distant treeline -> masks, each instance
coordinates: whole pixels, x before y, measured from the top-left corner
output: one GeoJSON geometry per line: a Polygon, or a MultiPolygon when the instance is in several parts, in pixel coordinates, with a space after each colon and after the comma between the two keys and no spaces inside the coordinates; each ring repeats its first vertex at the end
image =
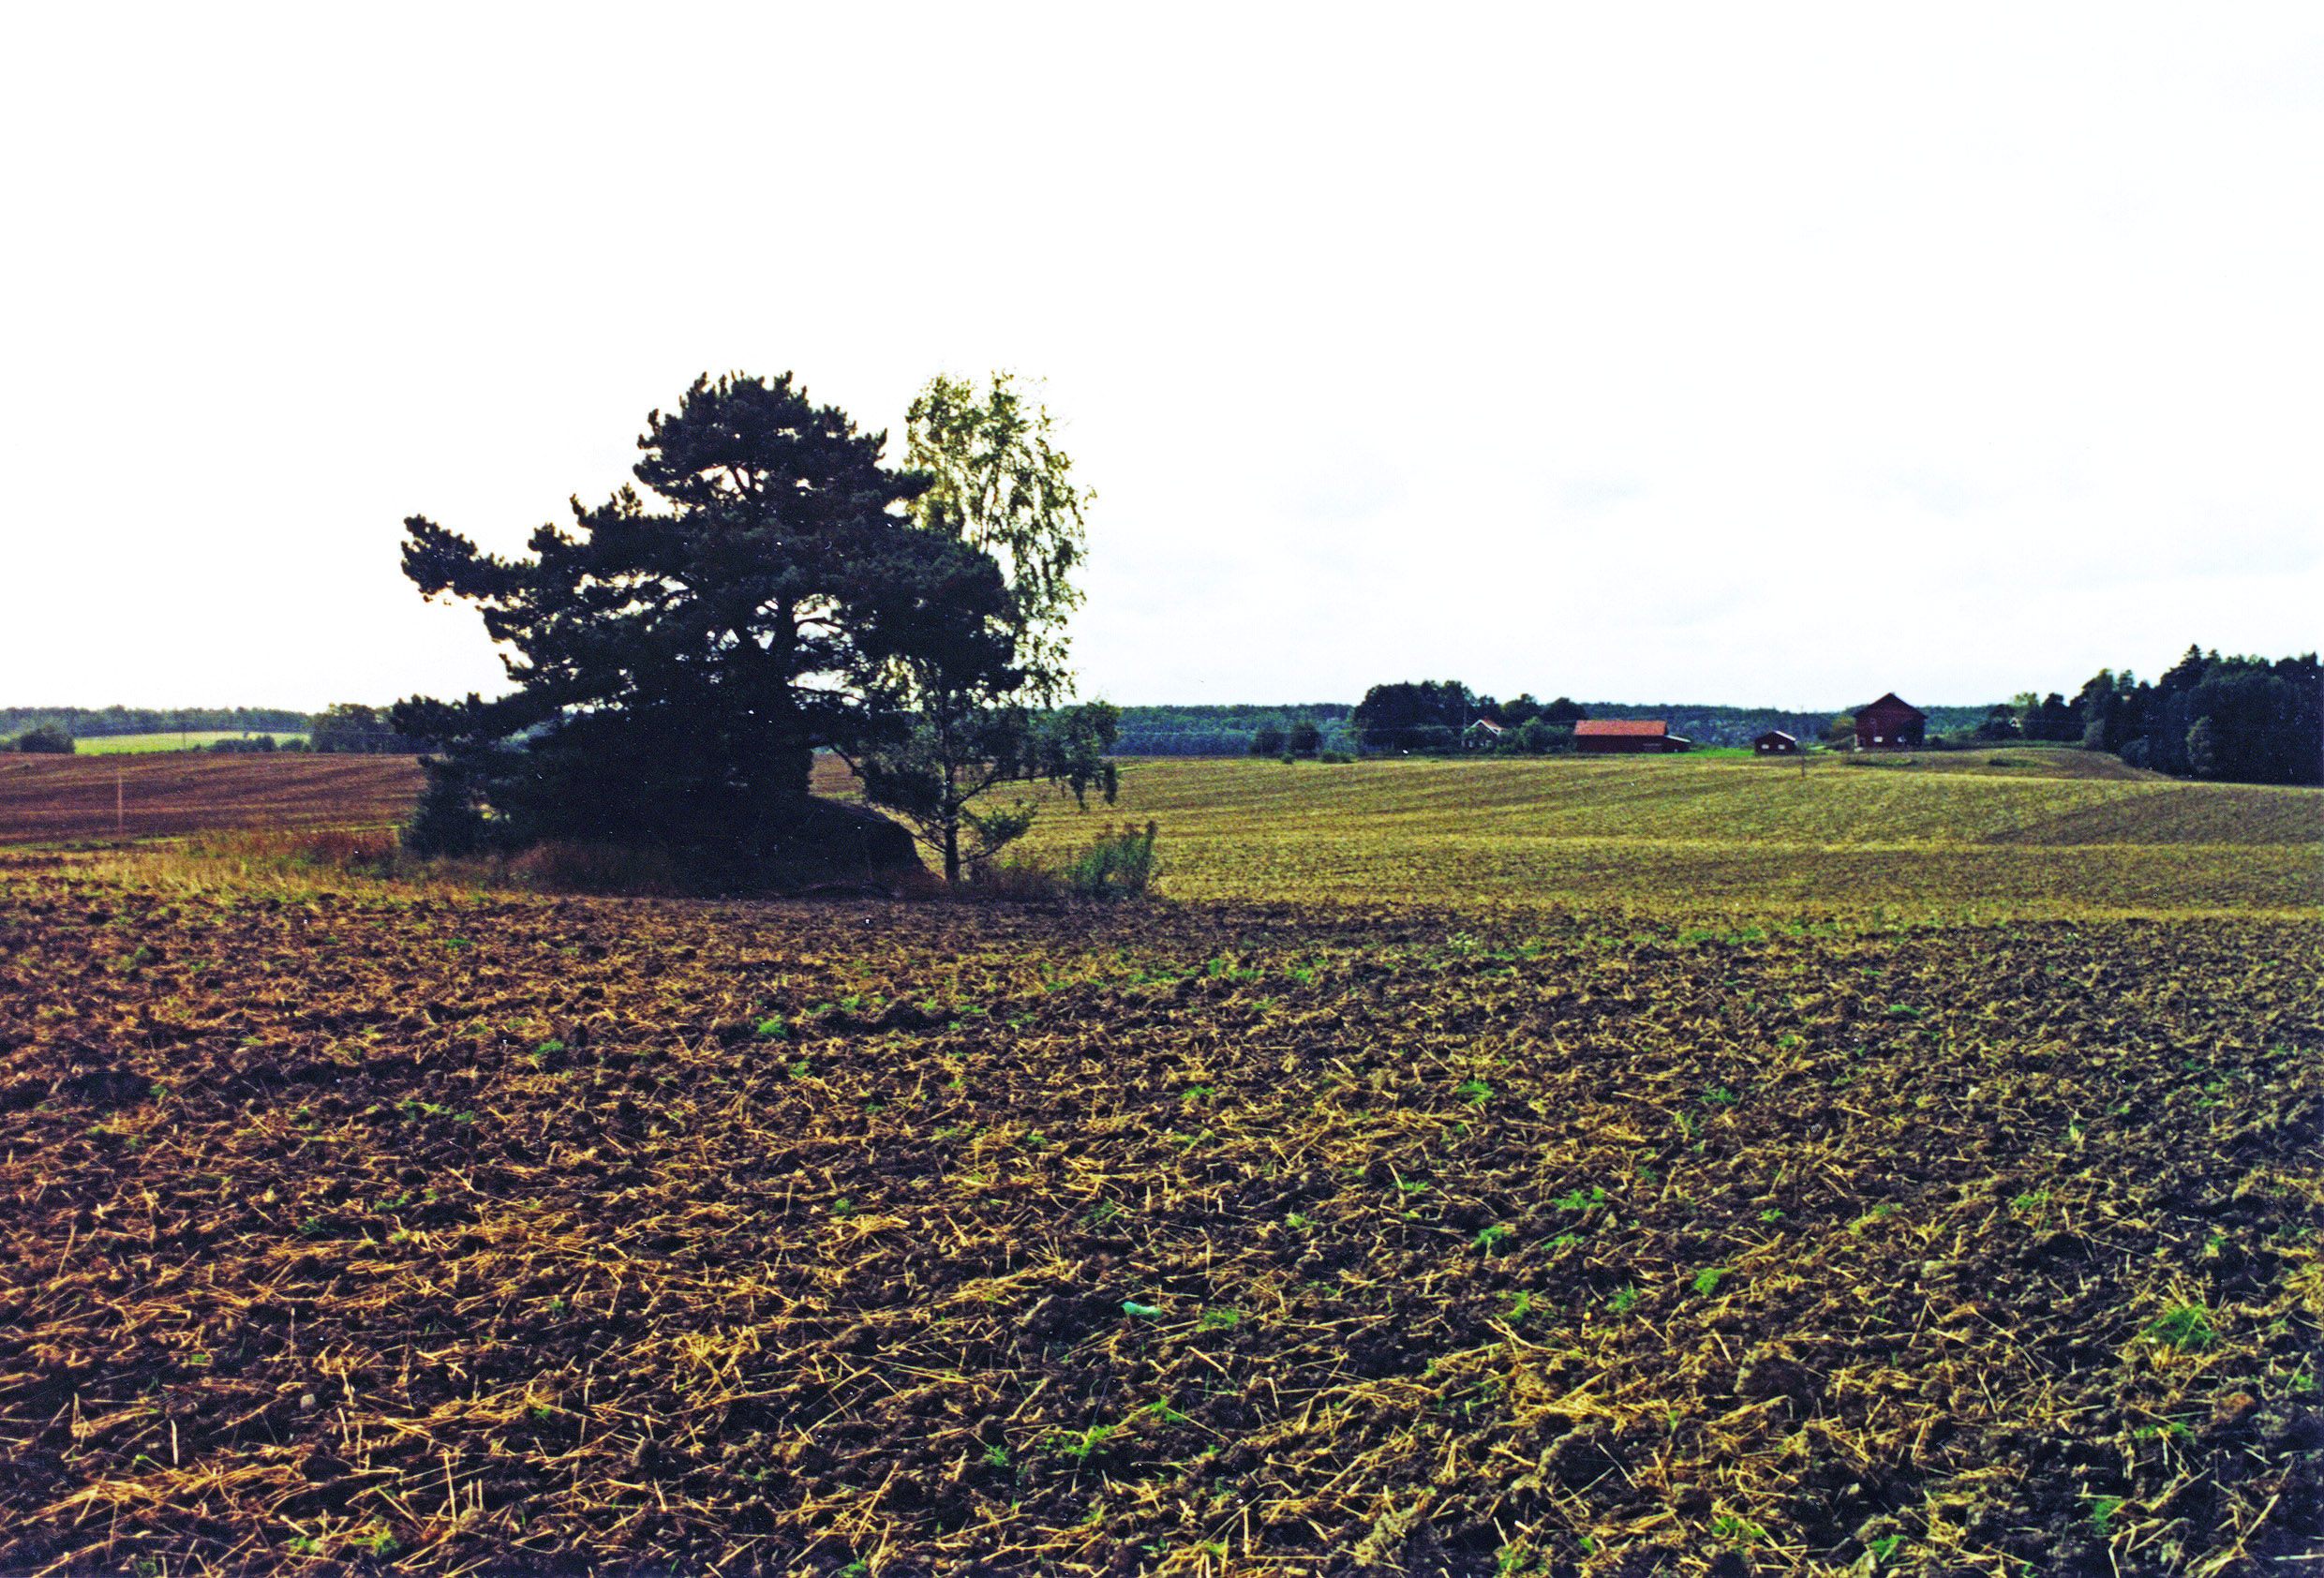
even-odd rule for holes
{"type": "MultiPolygon", "coordinates": [[[[1357,753],[1363,745],[1353,720],[1357,705],[1341,702],[1270,705],[1123,707],[1119,752],[1124,755],[1243,756],[1274,740],[1291,740],[1303,721],[1316,724],[1320,751],[1357,753]]],[[[1759,734],[1778,729],[1810,744],[1822,740],[1834,722],[1835,713],[1695,704],[1589,701],[1574,705],[1586,718],[1663,718],[1671,732],[1701,745],[1748,747],[1759,734]]],[[[1425,687],[1439,692],[1456,688],[1466,693],[1468,720],[1482,716],[1516,728],[1547,713],[1547,727],[1560,729],[1567,721],[1556,713],[1560,702],[1540,703],[1527,694],[1506,704],[1447,681],[1425,687]]],[[[1986,706],[1926,707],[1930,734],[1974,731],[1989,716],[1986,706]]],[[[1462,723],[1449,723],[1456,736],[1462,723]]]]}
{"type": "MultiPolygon", "coordinates": [[[[2101,670],[2070,701],[2060,691],[1987,706],[1923,706],[1931,745],[2009,738],[2043,739],[2114,752],[2130,764],[2179,776],[2273,783],[2324,782],[2324,672],[2316,654],[2271,660],[2191,648],[2158,681],[2138,681],[2129,670],[2101,670]]],[[[1116,752],[1132,756],[1230,756],[1460,749],[1459,733],[1480,717],[1505,726],[1508,736],[1496,749],[1533,753],[1569,749],[1575,719],[1661,719],[1670,732],[1701,746],[1748,747],[1762,733],[1777,729],[1807,742],[1844,737],[1847,714],[1679,703],[1537,701],[1529,692],[1504,703],[1452,680],[1374,686],[1363,705],[1340,702],[1125,707],[1116,752]]],[[[430,742],[395,733],[383,707],[341,703],[315,715],[280,708],[0,707],[0,749],[68,750],[72,739],[185,732],[307,736],[307,749],[326,752],[410,753],[430,749],[430,742]]]]}
{"type": "MultiPolygon", "coordinates": [[[[2101,671],[2086,682],[2070,707],[2079,720],[2082,744],[2115,753],[2131,765],[2180,776],[2257,783],[2310,784],[2324,782],[2324,671],[2316,653],[2272,660],[2250,656],[2224,656],[2191,646],[2175,665],[2155,682],[2138,681],[2130,671],[2101,671]]],[[[2026,717],[2035,730],[2063,725],[2055,692],[2026,717]]]]}
{"type": "Polygon", "coordinates": [[[1276,738],[1287,738],[1304,722],[1316,725],[1320,750],[1352,752],[1354,746],[1346,722],[1354,707],[1347,703],[1313,703],[1309,704],[1122,707],[1117,754],[1136,756],[1237,756],[1249,754],[1264,729],[1276,738]]]}
{"type": "Polygon", "coordinates": [[[309,714],[281,708],[234,707],[164,709],[132,708],[116,706],[99,709],[58,707],[0,707],[0,737],[14,737],[37,729],[54,730],[75,738],[187,732],[305,733],[311,722],[309,714]]]}
{"type": "Polygon", "coordinates": [[[99,709],[73,707],[0,707],[0,748],[27,752],[68,752],[76,739],[143,735],[237,733],[256,737],[248,741],[218,740],[196,747],[215,751],[276,749],[275,735],[306,736],[303,748],[294,738],[285,747],[323,752],[413,753],[432,748],[430,742],[397,734],[387,720],[387,708],[362,704],[338,704],[316,715],[280,708],[242,707],[152,709],[114,707],[99,709]]]}

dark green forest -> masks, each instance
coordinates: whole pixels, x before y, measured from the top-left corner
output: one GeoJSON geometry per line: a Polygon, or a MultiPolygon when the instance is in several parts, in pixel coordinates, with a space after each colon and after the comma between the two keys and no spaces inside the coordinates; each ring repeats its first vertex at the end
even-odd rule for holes
{"type": "MultiPolygon", "coordinates": [[[[308,736],[307,749],[322,752],[413,753],[429,748],[429,742],[395,734],[383,708],[361,704],[338,704],[320,713],[310,714],[284,708],[241,707],[163,709],[113,707],[98,709],[61,707],[0,707],[0,748],[32,752],[68,751],[72,741],[130,736],[233,732],[261,737],[272,749],[271,736],[308,736]]],[[[188,749],[222,750],[261,741],[188,742],[188,749]]]]}
{"type": "Polygon", "coordinates": [[[98,709],[65,707],[0,707],[0,737],[14,737],[39,728],[56,729],[74,739],[176,732],[231,731],[275,734],[307,732],[313,720],[306,713],[282,708],[241,707],[166,709],[136,708],[115,706],[98,709]]]}
{"type": "Polygon", "coordinates": [[[2155,682],[2138,680],[2130,671],[2102,670],[2084,684],[2072,706],[2078,717],[2080,740],[2087,748],[2113,752],[2128,764],[2182,777],[2263,783],[2307,784],[2324,782],[2324,671],[2316,653],[2272,660],[2251,656],[2226,656],[2193,646],[2155,682]]]}
{"type": "Polygon", "coordinates": [[[1122,707],[1118,753],[1132,756],[1238,756],[1250,754],[1262,730],[1272,729],[1284,739],[1304,720],[1317,725],[1321,751],[1353,752],[1353,743],[1346,724],[1354,706],[1348,703],[1310,703],[1306,704],[1122,707]]]}

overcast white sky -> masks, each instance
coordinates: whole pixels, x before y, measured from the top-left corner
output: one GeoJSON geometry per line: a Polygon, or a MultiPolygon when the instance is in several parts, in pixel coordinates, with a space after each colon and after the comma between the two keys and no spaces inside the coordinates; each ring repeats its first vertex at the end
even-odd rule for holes
{"type": "Polygon", "coordinates": [[[2317,648],[2324,576],[2324,9],[2312,5],[258,5],[20,7],[2,31],[0,704],[295,706],[498,689],[500,671],[471,609],[425,606],[397,569],[401,517],[421,512],[499,550],[624,482],[643,420],[704,371],[796,372],[812,395],[892,436],[927,377],[1008,368],[1037,378],[1096,506],[1076,648],[1085,692],[1125,703],[1356,700],[1372,682],[1445,677],[1504,694],[1836,707],[1889,688],[1926,705],[2074,687],[2103,664],[2158,674],[2190,643],[2274,656],[2317,648]]]}

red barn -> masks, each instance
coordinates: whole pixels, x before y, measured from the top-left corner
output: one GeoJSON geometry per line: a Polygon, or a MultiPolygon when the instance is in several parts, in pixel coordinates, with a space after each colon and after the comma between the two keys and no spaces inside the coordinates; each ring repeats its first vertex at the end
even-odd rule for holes
{"type": "Polygon", "coordinates": [[[1925,743],[1926,713],[1905,702],[1892,692],[1855,711],[1855,742],[1858,749],[1920,747],[1925,743]]]}
{"type": "Polygon", "coordinates": [[[1573,725],[1573,750],[1578,753],[1656,753],[1684,752],[1690,748],[1691,740],[1668,733],[1665,720],[1582,720],[1573,725]]]}
{"type": "Polygon", "coordinates": [[[1760,754],[1797,754],[1801,746],[1795,737],[1780,730],[1769,730],[1755,737],[1753,743],[1755,752],[1760,754]]]}

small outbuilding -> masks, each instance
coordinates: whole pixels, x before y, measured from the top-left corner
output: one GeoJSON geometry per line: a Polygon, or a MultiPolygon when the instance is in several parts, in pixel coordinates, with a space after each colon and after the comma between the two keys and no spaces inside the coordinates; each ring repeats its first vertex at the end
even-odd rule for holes
{"type": "Polygon", "coordinates": [[[1918,748],[1924,745],[1927,715],[1891,692],[1854,712],[1856,749],[1918,748]]]}
{"type": "Polygon", "coordinates": [[[1796,737],[1783,731],[1770,730],[1756,736],[1753,742],[1754,752],[1760,755],[1784,755],[1798,754],[1802,749],[1796,737]]]}
{"type": "Polygon", "coordinates": [[[1490,751],[1498,745],[1506,732],[1502,724],[1488,719],[1479,718],[1469,723],[1461,737],[1464,748],[1472,751],[1490,751]]]}
{"type": "Polygon", "coordinates": [[[1573,725],[1573,750],[1578,753],[1668,753],[1688,751],[1691,740],[1669,734],[1666,720],[1581,720],[1573,725]]]}

